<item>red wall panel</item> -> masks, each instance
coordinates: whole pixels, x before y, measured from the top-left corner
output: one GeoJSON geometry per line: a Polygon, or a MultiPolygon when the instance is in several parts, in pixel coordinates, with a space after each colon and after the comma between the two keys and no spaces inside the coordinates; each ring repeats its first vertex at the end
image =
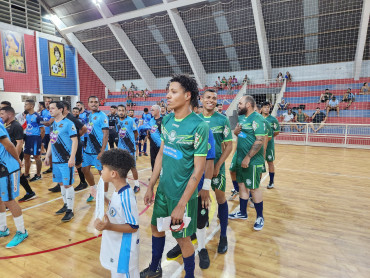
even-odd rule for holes
{"type": "Polygon", "coordinates": [[[12,92],[38,93],[40,92],[39,88],[38,75],[37,60],[37,56],[35,36],[25,34],[24,37],[25,45],[26,67],[26,73],[21,73],[11,72],[5,71],[4,66],[4,61],[2,45],[0,45],[1,54],[0,61],[0,78],[4,78],[4,85],[5,91],[12,92]]]}

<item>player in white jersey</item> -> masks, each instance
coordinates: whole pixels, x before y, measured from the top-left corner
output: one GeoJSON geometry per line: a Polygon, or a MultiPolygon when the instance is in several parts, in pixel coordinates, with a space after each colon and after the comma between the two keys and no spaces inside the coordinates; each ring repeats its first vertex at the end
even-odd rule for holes
{"type": "MultiPolygon", "coordinates": [[[[139,217],[135,195],[129,184],[126,183],[127,174],[134,166],[134,159],[127,150],[119,149],[113,149],[104,152],[100,159],[103,169],[101,173],[104,181],[113,183],[115,190],[110,201],[107,213],[104,217],[103,221],[96,219],[94,224],[96,229],[103,232],[101,246],[100,257],[100,261],[103,267],[111,271],[111,277],[120,278],[139,278],[139,217]]],[[[104,199],[109,202],[107,198],[104,199]]]]}

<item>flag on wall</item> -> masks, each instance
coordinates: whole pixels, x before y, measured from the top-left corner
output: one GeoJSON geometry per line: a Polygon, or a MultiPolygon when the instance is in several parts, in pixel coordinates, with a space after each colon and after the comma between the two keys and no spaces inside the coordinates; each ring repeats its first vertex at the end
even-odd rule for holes
{"type": "Polygon", "coordinates": [[[50,41],[48,41],[49,62],[49,68],[50,74],[51,76],[62,77],[66,78],[65,55],[64,46],[63,44],[50,41]]]}
{"type": "Polygon", "coordinates": [[[26,64],[24,46],[24,38],[23,34],[7,30],[3,30],[1,34],[2,40],[2,45],[5,71],[18,72],[26,73],[26,64]]]}

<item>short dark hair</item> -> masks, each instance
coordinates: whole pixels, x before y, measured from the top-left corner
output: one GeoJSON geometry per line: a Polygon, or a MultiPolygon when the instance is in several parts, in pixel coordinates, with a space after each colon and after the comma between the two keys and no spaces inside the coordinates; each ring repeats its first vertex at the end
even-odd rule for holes
{"type": "Polygon", "coordinates": [[[80,104],[84,106],[84,103],[81,101],[77,101],[77,104],[80,104]]]}
{"type": "Polygon", "coordinates": [[[337,98],[334,96],[333,95],[332,100],[335,100],[337,98]]]}
{"type": "Polygon", "coordinates": [[[70,107],[71,107],[70,103],[67,101],[62,101],[63,105],[66,110],[70,111],[70,107]]]}
{"type": "Polygon", "coordinates": [[[326,88],[325,91],[329,90],[330,89],[326,88]]]}
{"type": "Polygon", "coordinates": [[[206,89],[203,94],[203,96],[206,92],[217,93],[216,90],[212,89],[206,89]]]}
{"type": "Polygon", "coordinates": [[[54,103],[55,104],[56,104],[57,109],[64,109],[64,103],[61,101],[52,101],[51,100],[50,105],[54,103]]]}
{"type": "Polygon", "coordinates": [[[266,101],[264,102],[262,102],[261,107],[266,106],[270,106],[270,102],[266,101]]]}
{"type": "Polygon", "coordinates": [[[11,107],[11,103],[8,101],[2,101],[1,104],[4,105],[11,107]]]}
{"type": "Polygon", "coordinates": [[[34,106],[35,106],[35,101],[32,99],[28,99],[24,102],[27,102],[34,106]]]}
{"type": "Polygon", "coordinates": [[[126,111],[126,106],[122,104],[120,104],[116,107],[118,108],[119,107],[123,107],[126,111]]]}
{"type": "Polygon", "coordinates": [[[88,101],[92,98],[97,98],[99,102],[99,97],[95,96],[89,96],[88,101]]]}
{"type": "Polygon", "coordinates": [[[15,112],[14,108],[13,108],[10,106],[6,106],[2,108],[0,108],[0,110],[6,111],[4,112],[15,114],[15,112]]]}
{"type": "Polygon", "coordinates": [[[316,109],[320,109],[320,107],[316,107],[316,109]]]}
{"type": "Polygon", "coordinates": [[[119,149],[120,148],[115,148],[104,152],[100,159],[102,165],[108,167],[112,170],[117,171],[118,175],[122,178],[127,178],[127,175],[129,171],[133,168],[135,163],[134,159],[127,150],[119,149]]]}
{"type": "Polygon", "coordinates": [[[79,108],[77,107],[73,107],[73,110],[79,110],[79,108]]]}
{"type": "Polygon", "coordinates": [[[130,109],[129,111],[134,111],[132,112],[136,111],[134,109],[130,109]]]}
{"type": "Polygon", "coordinates": [[[182,86],[185,91],[186,92],[190,92],[191,94],[191,99],[190,101],[192,106],[195,106],[197,101],[198,101],[199,92],[197,83],[195,79],[194,78],[187,75],[175,75],[170,81],[170,83],[174,82],[178,82],[182,86]]]}
{"type": "Polygon", "coordinates": [[[148,112],[149,111],[148,108],[145,107],[144,110],[144,112],[148,112]]]}
{"type": "Polygon", "coordinates": [[[46,102],[43,101],[39,102],[39,105],[42,105],[43,108],[46,108],[45,103],[46,102]]]}
{"type": "Polygon", "coordinates": [[[219,106],[223,107],[223,104],[222,103],[218,103],[217,106],[218,108],[219,106]]]}
{"type": "Polygon", "coordinates": [[[113,105],[109,108],[112,108],[117,109],[117,106],[115,105],[113,105]]]}

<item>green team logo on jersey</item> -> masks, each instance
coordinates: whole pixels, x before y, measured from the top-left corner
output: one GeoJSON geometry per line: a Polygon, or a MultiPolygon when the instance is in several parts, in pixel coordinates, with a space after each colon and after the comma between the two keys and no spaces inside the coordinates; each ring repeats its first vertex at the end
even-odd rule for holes
{"type": "Polygon", "coordinates": [[[259,124],[255,121],[253,121],[252,126],[253,130],[256,131],[256,130],[259,126],[259,124]]]}
{"type": "Polygon", "coordinates": [[[168,139],[171,143],[175,141],[176,137],[176,131],[174,130],[172,130],[168,136],[168,139]]]}
{"type": "Polygon", "coordinates": [[[202,137],[197,133],[195,133],[194,140],[194,149],[197,149],[202,141],[202,137]]]}
{"type": "Polygon", "coordinates": [[[273,123],[273,128],[276,129],[277,129],[277,124],[275,123],[273,123]]]}
{"type": "Polygon", "coordinates": [[[268,155],[268,159],[271,160],[272,158],[272,156],[270,155],[268,155]]]}
{"type": "Polygon", "coordinates": [[[225,126],[223,133],[225,138],[226,137],[229,135],[230,131],[229,127],[227,126],[225,126]]]}
{"type": "Polygon", "coordinates": [[[212,180],[214,184],[219,184],[220,182],[219,178],[215,177],[217,178],[213,178],[213,180],[212,180]]]}
{"type": "Polygon", "coordinates": [[[212,127],[211,130],[213,134],[222,133],[223,131],[222,130],[223,126],[215,126],[217,127],[212,127]]]}
{"type": "Polygon", "coordinates": [[[246,183],[248,186],[252,184],[252,182],[249,178],[248,180],[247,178],[246,183]]]}

